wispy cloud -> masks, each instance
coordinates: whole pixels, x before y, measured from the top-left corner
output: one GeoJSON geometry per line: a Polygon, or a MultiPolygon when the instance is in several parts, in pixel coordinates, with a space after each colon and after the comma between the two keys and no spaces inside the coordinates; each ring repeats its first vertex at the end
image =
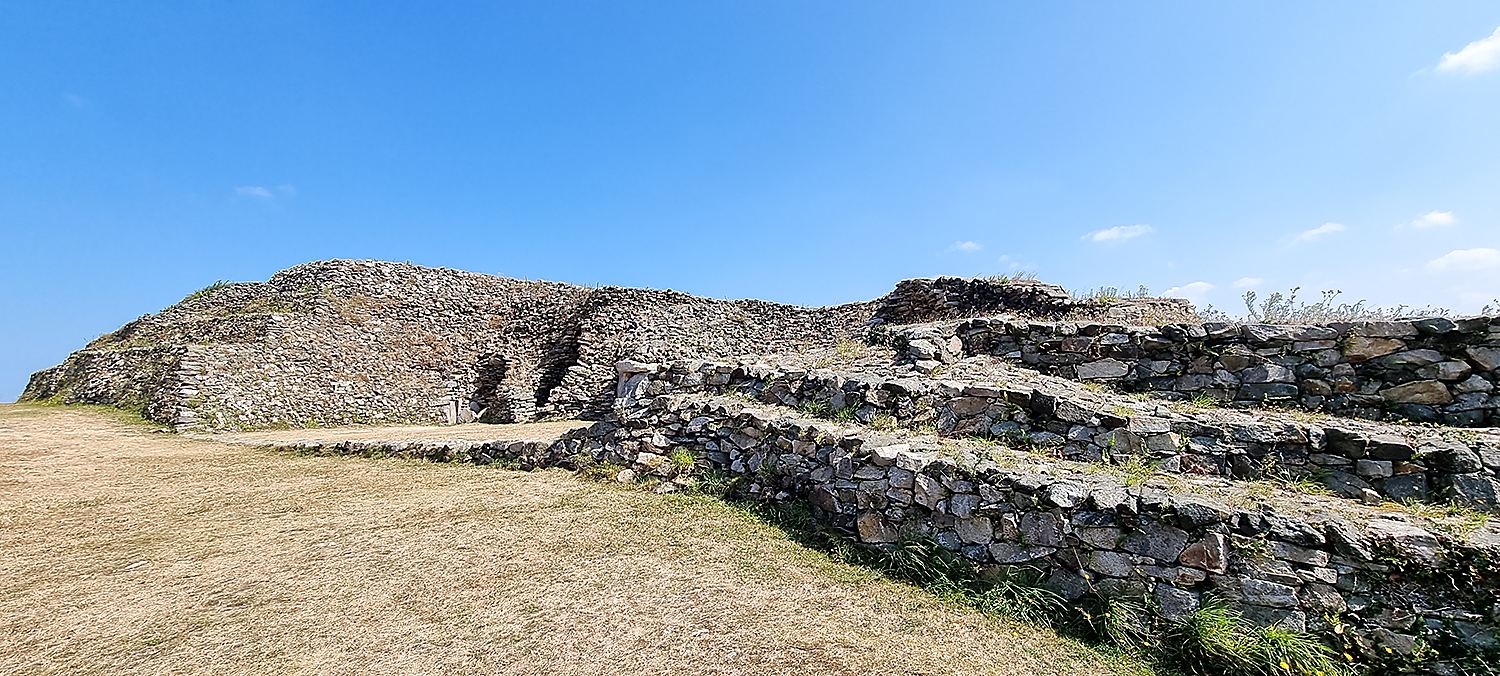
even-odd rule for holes
{"type": "Polygon", "coordinates": [[[239,186],[234,189],[236,194],[245,197],[249,197],[264,200],[272,200],[276,198],[278,194],[287,197],[293,197],[298,193],[293,185],[283,184],[270,189],[262,186],[239,186]]]}
{"type": "Polygon", "coordinates": [[[1434,211],[1423,215],[1405,224],[1417,228],[1427,228],[1447,226],[1453,224],[1456,220],[1451,211],[1447,212],[1434,211]]]}
{"type": "Polygon", "coordinates": [[[973,241],[961,241],[959,242],[955,242],[950,248],[950,250],[966,252],[976,252],[983,249],[983,245],[973,241]]]}
{"type": "Polygon", "coordinates": [[[1238,289],[1255,287],[1264,284],[1265,280],[1262,278],[1248,277],[1244,277],[1232,283],[1233,287],[1238,289]]]}
{"type": "Polygon", "coordinates": [[[1464,74],[1472,74],[1490,70],[1500,67],[1500,27],[1491,36],[1472,42],[1456,53],[1445,53],[1437,67],[1438,72],[1464,74]]]}
{"type": "Polygon", "coordinates": [[[1329,222],[1321,226],[1302,232],[1293,239],[1294,242],[1305,242],[1316,241],[1328,235],[1346,230],[1346,226],[1338,223],[1329,222]]]}
{"type": "Polygon", "coordinates": [[[82,97],[76,94],[68,93],[63,94],[63,99],[76,108],[81,108],[85,107],[85,102],[82,97]]]}
{"type": "Polygon", "coordinates": [[[1176,298],[1185,298],[1196,305],[1202,303],[1208,292],[1215,288],[1213,284],[1201,281],[1198,281],[1178,287],[1174,287],[1163,293],[1163,297],[1176,298]]]}
{"type": "Polygon", "coordinates": [[[1141,236],[1154,231],[1150,225],[1132,225],[1130,226],[1117,226],[1104,230],[1091,232],[1084,235],[1082,239],[1099,242],[1125,240],[1141,236]]]}
{"type": "Polygon", "coordinates": [[[1426,267],[1430,270],[1439,272],[1462,271],[1500,270],[1500,251],[1490,248],[1474,248],[1453,251],[1429,262],[1426,267]]]}

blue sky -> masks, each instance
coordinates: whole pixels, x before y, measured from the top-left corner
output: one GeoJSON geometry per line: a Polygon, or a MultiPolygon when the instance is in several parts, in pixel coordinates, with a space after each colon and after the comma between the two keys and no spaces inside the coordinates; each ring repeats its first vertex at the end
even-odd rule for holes
{"type": "Polygon", "coordinates": [[[1500,7],[1496,2],[1039,3],[838,1],[670,2],[76,2],[7,2],[0,47],[0,400],[18,396],[29,373],[57,362],[90,339],[216,280],[263,280],[279,269],[318,258],[382,258],[531,278],[677,289],[708,296],[829,304],[878,297],[903,277],[1031,272],[1072,289],[1149,286],[1239,313],[1243,290],[1343,289],[1345,299],[1475,310],[1500,294],[1500,7]]]}

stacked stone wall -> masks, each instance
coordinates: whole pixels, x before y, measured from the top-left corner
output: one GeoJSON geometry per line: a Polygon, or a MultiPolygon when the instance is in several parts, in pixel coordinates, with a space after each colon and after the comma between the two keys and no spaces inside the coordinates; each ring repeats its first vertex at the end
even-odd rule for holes
{"type": "Polygon", "coordinates": [[[1090,392],[1071,383],[1042,379],[1036,385],[954,381],[910,376],[899,377],[816,369],[809,371],[779,369],[768,365],[684,360],[668,364],[622,363],[618,395],[625,401],[673,393],[742,394],[763,402],[798,408],[810,407],[868,423],[885,416],[890,424],[911,428],[926,424],[943,436],[993,438],[1018,446],[1035,448],[1071,461],[1127,463],[1133,458],[1160,471],[1241,479],[1312,477],[1340,496],[1377,503],[1382,499],[1451,502],[1493,511],[1500,496],[1500,431],[1482,434],[1382,425],[1330,417],[1308,423],[1289,416],[1268,417],[1233,411],[1177,408],[1090,392]]]}
{"type": "Polygon", "coordinates": [[[1005,314],[1040,320],[1079,319],[1144,324],[1201,321],[1188,301],[1182,299],[1139,297],[1103,299],[1095,298],[1074,298],[1062,287],[1032,280],[939,277],[902,280],[893,291],[877,301],[876,319],[885,324],[906,324],[1005,314]]]}
{"type": "Polygon", "coordinates": [[[872,310],[869,303],[810,309],[757,301],[719,301],[669,291],[584,287],[374,261],[327,261],[293,267],[262,283],[240,283],[211,287],[162,312],[136,320],[69,357],[64,364],[35,374],[22,399],[122,405],[141,410],[150,418],[182,427],[240,429],[404,422],[415,423],[508,422],[550,417],[596,416],[608,411],[613,399],[614,363],[622,358],[722,357],[823,347],[861,337],[872,310]]]}
{"type": "Polygon", "coordinates": [[[930,369],[973,355],[992,355],[1013,359],[1041,372],[1084,381],[1109,383],[1130,391],[1147,391],[1180,397],[1202,395],[1229,402],[1287,404],[1375,421],[1390,418],[1468,427],[1500,426],[1500,316],[1339,323],[1317,326],[1204,323],[1133,326],[1087,322],[1036,322],[998,318],[977,318],[963,321],[877,328],[877,339],[891,342],[905,359],[930,369]]]}
{"type": "Polygon", "coordinates": [[[1126,485],[1109,476],[1000,465],[979,455],[930,452],[868,430],[750,407],[741,401],[692,395],[667,395],[631,400],[606,419],[555,441],[300,442],[291,446],[302,451],[388,455],[483,463],[505,461],[528,468],[616,465],[622,480],[659,479],[657,490],[675,490],[708,468],[739,479],[739,495],[764,501],[809,504],[814,518],[875,548],[905,540],[925,538],[984,567],[1028,566],[1046,575],[1044,585],[1069,600],[1091,595],[1145,599],[1170,618],[1190,613],[1210,596],[1226,599],[1254,623],[1323,634],[1339,649],[1372,663],[1410,659],[1420,643],[1456,640],[1478,651],[1496,647],[1494,579],[1474,580],[1435,573],[1492,557],[1500,535],[1486,532],[1487,540],[1464,540],[1422,527],[1395,513],[1372,519],[1330,512],[1284,514],[1267,507],[1241,508],[1200,495],[1126,485]],[[673,460],[686,450],[695,463],[673,460]]]}

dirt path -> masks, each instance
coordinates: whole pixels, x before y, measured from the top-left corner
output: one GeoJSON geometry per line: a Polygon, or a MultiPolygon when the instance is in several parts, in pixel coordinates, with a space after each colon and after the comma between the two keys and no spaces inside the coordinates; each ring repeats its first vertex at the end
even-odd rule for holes
{"type": "Polygon", "coordinates": [[[996,622],[807,550],[725,504],[703,497],[666,496],[583,480],[561,471],[525,473],[470,466],[353,458],[302,457],[161,434],[106,411],[0,405],[0,673],[41,674],[952,674],[1114,673],[1126,666],[1042,631],[996,622]]]}

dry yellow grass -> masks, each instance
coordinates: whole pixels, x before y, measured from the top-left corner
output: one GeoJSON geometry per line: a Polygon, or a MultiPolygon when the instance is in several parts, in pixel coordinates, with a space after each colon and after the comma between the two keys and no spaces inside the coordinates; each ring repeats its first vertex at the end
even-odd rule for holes
{"type": "Polygon", "coordinates": [[[1134,669],[1044,631],[994,620],[809,551],[732,507],[707,498],[668,496],[586,481],[560,471],[528,472],[390,460],[302,457],[167,435],[98,409],[0,406],[0,673],[53,674],[1102,674],[1134,669]]]}

